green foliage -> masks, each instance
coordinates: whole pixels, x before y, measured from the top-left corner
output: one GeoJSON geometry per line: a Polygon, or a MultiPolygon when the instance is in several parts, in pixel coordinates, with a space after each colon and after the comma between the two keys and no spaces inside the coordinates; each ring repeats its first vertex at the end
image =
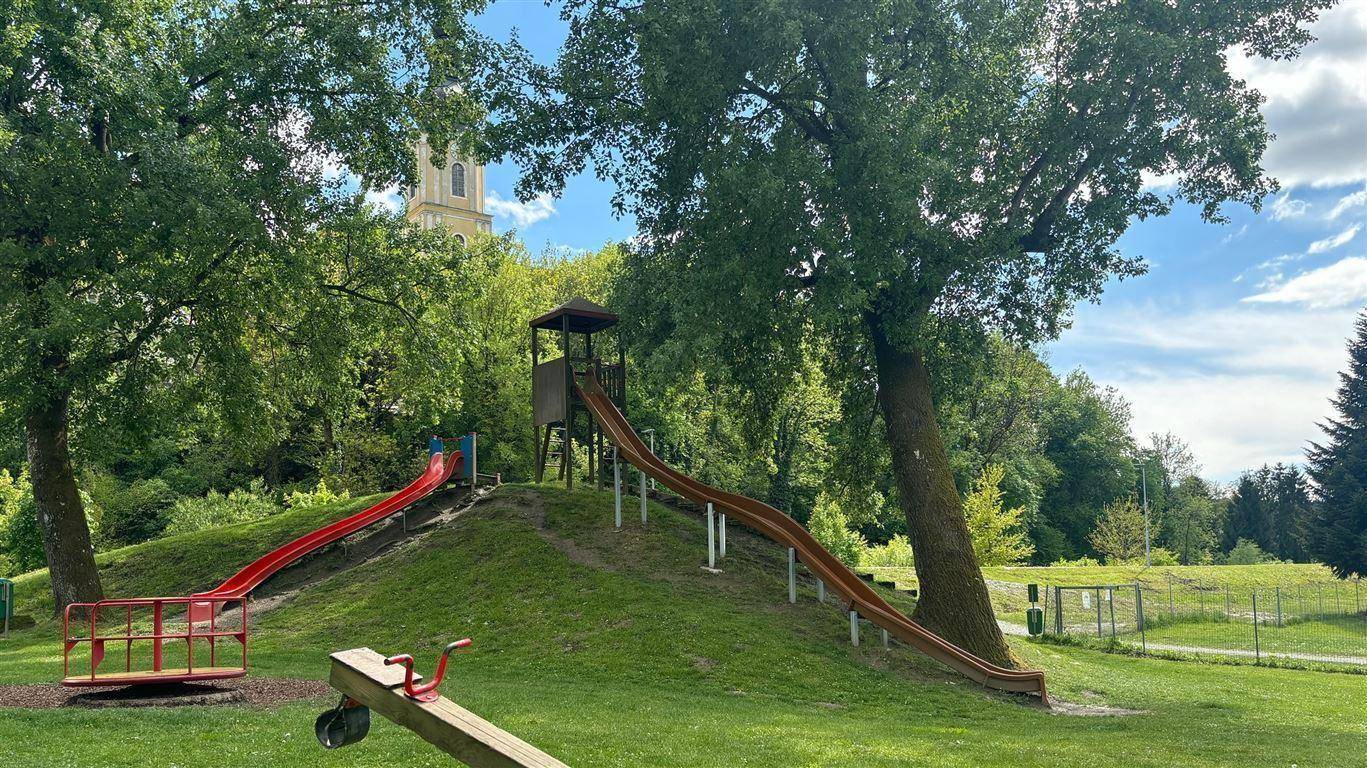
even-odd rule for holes
{"type": "Polygon", "coordinates": [[[866,544],[861,535],[850,529],[848,518],[835,498],[823,492],[818,498],[816,506],[807,523],[808,530],[826,549],[847,565],[854,566],[860,564],[866,544]]]}
{"type": "Polygon", "coordinates": [[[0,469],[0,572],[4,572],[7,576],[41,567],[45,557],[29,480],[26,474],[15,478],[6,469],[0,469]]]}
{"type": "Polygon", "coordinates": [[[1367,311],[1356,322],[1356,336],[1348,343],[1349,367],[1341,376],[1341,384],[1333,403],[1337,413],[1325,423],[1326,442],[1312,446],[1308,454],[1310,475],[1316,483],[1320,506],[1304,527],[1309,550],[1340,575],[1367,574],[1367,311]]]}
{"type": "Polygon", "coordinates": [[[1275,555],[1268,554],[1255,542],[1241,537],[1224,557],[1224,565],[1254,565],[1277,562],[1275,555]]]}
{"type": "Polygon", "coordinates": [[[1088,556],[1085,556],[1074,559],[1060,559],[1051,563],[1049,567],[1074,568],[1087,568],[1096,567],[1101,565],[1100,561],[1088,556]]]}
{"type": "Polygon", "coordinates": [[[865,568],[914,568],[914,555],[909,541],[905,535],[899,534],[894,536],[887,542],[880,545],[866,546],[860,554],[858,564],[865,568]]]}
{"type": "Polygon", "coordinates": [[[89,472],[83,476],[83,486],[100,512],[99,541],[102,546],[120,546],[148,540],[161,535],[168,522],[168,513],[179,497],[165,480],[154,478],[125,483],[111,475],[100,472],[89,472]]]}
{"type": "Polygon", "coordinates": [[[964,498],[963,507],[975,554],[981,566],[1011,565],[1025,561],[1035,552],[1022,527],[1022,507],[1004,508],[1000,486],[1005,470],[999,465],[987,465],[976,479],[973,490],[964,498]]]}
{"type": "Polygon", "coordinates": [[[326,480],[320,480],[313,491],[294,491],[288,494],[285,499],[286,507],[290,509],[316,507],[333,504],[340,501],[347,501],[350,497],[350,493],[345,489],[338,492],[332,491],[327,485],[326,480]]]}
{"type": "Polygon", "coordinates": [[[1126,563],[1142,559],[1145,551],[1145,525],[1144,514],[1135,499],[1129,498],[1106,506],[1089,538],[1095,550],[1103,556],[1108,565],[1126,563]]]}
{"type": "MultiPolygon", "coordinates": [[[[170,511],[166,531],[167,535],[182,534],[246,522],[259,521],[277,514],[282,510],[272,497],[264,482],[258,479],[245,489],[235,489],[226,494],[211,490],[204,498],[183,498],[177,501],[170,511]]],[[[312,507],[312,504],[301,504],[300,507],[312,507]]]]}

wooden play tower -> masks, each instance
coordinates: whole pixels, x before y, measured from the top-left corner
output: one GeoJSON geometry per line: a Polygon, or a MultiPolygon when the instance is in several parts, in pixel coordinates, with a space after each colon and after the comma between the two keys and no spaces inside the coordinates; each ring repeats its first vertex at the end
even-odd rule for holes
{"type": "Polygon", "coordinates": [[[585,298],[574,298],[530,322],[533,371],[533,423],[536,453],[536,482],[542,482],[549,464],[557,464],[557,477],[573,488],[574,477],[574,444],[578,440],[589,447],[587,471],[590,482],[602,488],[606,480],[603,469],[605,461],[610,461],[610,446],[606,444],[601,430],[579,399],[575,385],[577,376],[592,368],[614,404],[625,412],[626,386],[625,348],[617,331],[610,335],[616,349],[616,363],[605,363],[600,356],[606,345],[601,342],[595,347],[595,335],[617,325],[618,316],[585,298]],[[553,352],[557,339],[561,357],[541,362],[542,351],[553,352]],[[549,339],[543,339],[541,331],[548,331],[549,339]]]}

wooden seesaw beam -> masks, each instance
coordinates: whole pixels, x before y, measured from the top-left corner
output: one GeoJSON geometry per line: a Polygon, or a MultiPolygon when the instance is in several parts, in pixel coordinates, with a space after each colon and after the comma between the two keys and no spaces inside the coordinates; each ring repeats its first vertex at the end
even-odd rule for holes
{"type": "Polygon", "coordinates": [[[417,701],[403,694],[404,669],[397,666],[385,666],[383,655],[364,647],[332,653],[329,684],[341,693],[415,733],[444,752],[474,768],[569,768],[564,763],[443,697],[430,702],[417,701]]]}

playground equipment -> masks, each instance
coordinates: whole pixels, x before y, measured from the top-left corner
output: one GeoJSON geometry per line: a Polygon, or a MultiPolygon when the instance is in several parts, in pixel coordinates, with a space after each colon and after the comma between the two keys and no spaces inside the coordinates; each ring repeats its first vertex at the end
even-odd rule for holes
{"type": "MultiPolygon", "coordinates": [[[[534,339],[537,326],[548,319],[560,321],[566,356],[540,365],[533,386],[533,401],[538,404],[551,401],[558,390],[548,388],[552,377],[541,377],[539,370],[563,371],[566,392],[562,400],[567,424],[572,425],[573,403],[585,409],[599,428],[598,437],[606,437],[625,461],[702,508],[729,515],[790,550],[790,574],[798,561],[805,565],[825,591],[831,591],[848,606],[852,641],[857,643],[859,618],[865,618],[897,639],[980,684],[1005,691],[1034,694],[1047,704],[1043,672],[1015,670],[992,664],[947,641],[907,618],[813,538],[802,525],[773,507],[753,499],[714,488],[672,468],[651,451],[629,424],[620,406],[625,380],[624,358],[607,374],[613,387],[604,386],[602,363],[591,358],[592,333],[616,324],[616,317],[602,308],[577,299],[532,322],[534,339]],[[570,335],[576,327],[585,338],[586,359],[570,357],[570,335]],[[582,320],[577,317],[587,304],[592,313],[582,320]]],[[[574,469],[568,459],[562,465],[568,483],[574,469]]],[[[790,576],[790,599],[795,600],[795,584],[790,576]]]]}
{"type": "Polygon", "coordinates": [[[471,641],[467,638],[448,644],[444,649],[432,681],[418,685],[421,675],[414,673],[412,656],[406,654],[385,657],[369,648],[358,648],[332,653],[329,683],[343,695],[337,707],[321,714],[315,722],[315,734],[324,747],[331,749],[356,743],[368,734],[371,709],[392,721],[407,728],[457,759],[475,768],[506,768],[514,765],[529,768],[568,768],[562,762],[438,694],[436,690],[444,678],[450,652],[471,646],[471,641]]]}
{"type": "Polygon", "coordinates": [[[423,476],[385,500],[300,537],[256,559],[214,589],[184,597],[155,597],[112,599],[67,605],[63,620],[63,686],[108,686],[213,680],[245,676],[248,656],[248,595],[272,575],[310,553],[401,512],[445,485],[453,474],[475,486],[478,477],[474,472],[474,433],[461,438],[461,449],[447,457],[442,453],[432,454],[423,476]],[[151,669],[133,668],[134,644],[151,644],[151,669]],[[184,665],[168,666],[165,650],[167,643],[185,641],[184,665]],[[100,671],[110,647],[123,650],[123,670],[100,671]],[[220,619],[225,611],[236,611],[236,618],[224,626],[220,619]],[[231,639],[238,647],[218,647],[231,639]],[[73,665],[83,668],[74,674],[73,665]]]}

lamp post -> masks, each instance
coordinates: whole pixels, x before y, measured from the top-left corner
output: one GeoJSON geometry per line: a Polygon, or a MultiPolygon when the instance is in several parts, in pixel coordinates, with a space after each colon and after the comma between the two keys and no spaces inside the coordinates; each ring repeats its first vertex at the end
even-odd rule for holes
{"type": "Polygon", "coordinates": [[[1132,463],[1141,471],[1141,487],[1142,503],[1144,518],[1144,525],[1145,561],[1146,567],[1151,567],[1150,534],[1149,507],[1147,497],[1146,462],[1136,460],[1132,463]]]}

